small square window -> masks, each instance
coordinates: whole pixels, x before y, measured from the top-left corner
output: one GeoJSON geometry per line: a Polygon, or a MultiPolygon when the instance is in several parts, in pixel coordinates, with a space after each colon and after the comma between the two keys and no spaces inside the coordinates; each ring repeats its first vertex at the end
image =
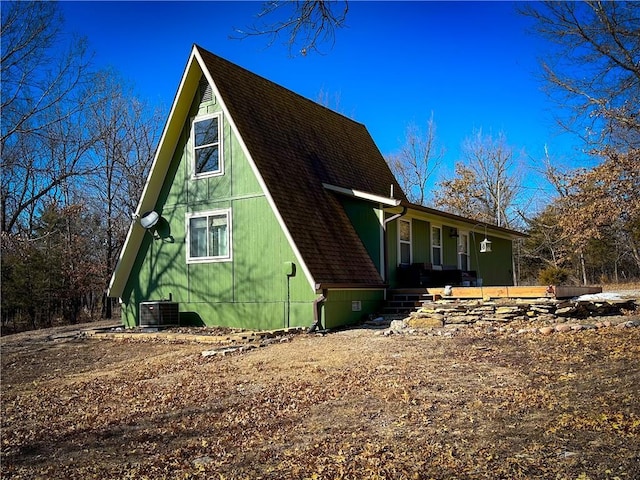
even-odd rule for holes
{"type": "Polygon", "coordinates": [[[230,212],[229,210],[218,211],[190,214],[187,222],[187,262],[199,262],[229,260],[231,259],[231,243],[230,212]]]}

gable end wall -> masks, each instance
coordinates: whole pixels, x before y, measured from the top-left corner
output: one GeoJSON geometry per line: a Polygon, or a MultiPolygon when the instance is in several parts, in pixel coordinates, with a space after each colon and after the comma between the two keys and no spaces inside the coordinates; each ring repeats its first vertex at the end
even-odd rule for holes
{"type": "Polygon", "coordinates": [[[182,324],[211,325],[258,329],[272,329],[293,326],[309,326],[313,321],[313,301],[316,297],[299,266],[295,276],[287,276],[285,262],[297,263],[296,258],[228,123],[223,117],[224,175],[193,180],[191,176],[191,121],[194,115],[219,112],[220,107],[215,98],[201,105],[196,94],[173,156],[171,164],[155,208],[161,215],[165,226],[162,240],[153,240],[149,234],[144,239],[123,296],[123,320],[129,328],[138,324],[138,304],[142,301],[169,299],[179,302],[182,324]],[[186,263],[186,214],[210,210],[230,209],[232,220],[232,244],[233,262],[186,263]]]}

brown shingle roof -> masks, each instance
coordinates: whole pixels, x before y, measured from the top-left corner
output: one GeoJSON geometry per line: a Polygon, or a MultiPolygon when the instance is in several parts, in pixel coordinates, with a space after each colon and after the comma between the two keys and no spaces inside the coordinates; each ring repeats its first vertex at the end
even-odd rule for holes
{"type": "Polygon", "coordinates": [[[349,188],[388,197],[392,183],[396,198],[407,201],[401,189],[369,134],[365,126],[318,104],[196,46],[214,82],[294,241],[316,283],[331,284],[383,284],[382,279],[335,194],[323,188],[323,183],[349,188]]]}

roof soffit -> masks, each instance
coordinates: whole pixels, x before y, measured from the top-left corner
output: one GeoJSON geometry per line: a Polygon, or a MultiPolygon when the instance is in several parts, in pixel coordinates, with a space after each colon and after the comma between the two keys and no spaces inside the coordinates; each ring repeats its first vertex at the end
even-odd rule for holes
{"type": "MultiPolygon", "coordinates": [[[[458,228],[464,230],[479,232],[484,232],[486,227],[487,234],[501,238],[513,240],[519,238],[524,238],[528,236],[527,234],[507,228],[475,220],[432,208],[403,202],[401,205],[407,207],[407,213],[402,217],[411,218],[449,227],[458,228]]],[[[384,209],[388,214],[392,215],[399,212],[398,208],[389,207],[384,209]]]]}
{"type": "Polygon", "coordinates": [[[198,62],[194,62],[195,57],[192,51],[186,66],[159,141],[157,150],[135,212],[134,219],[131,223],[117,263],[110,281],[108,295],[114,297],[121,297],[129,277],[143,239],[145,231],[137,220],[143,213],[154,209],[182,129],[187,117],[191,102],[183,100],[189,96],[193,99],[202,71],[198,62]]]}

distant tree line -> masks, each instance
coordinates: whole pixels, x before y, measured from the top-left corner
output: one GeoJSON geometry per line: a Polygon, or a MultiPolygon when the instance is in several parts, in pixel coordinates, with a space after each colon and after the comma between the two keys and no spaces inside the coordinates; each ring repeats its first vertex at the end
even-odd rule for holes
{"type": "MultiPolygon", "coordinates": [[[[85,39],[65,39],[58,7],[54,2],[5,2],[2,9],[1,44],[1,155],[0,212],[2,304],[2,332],[7,332],[112,317],[113,299],[106,298],[106,290],[149,169],[165,114],[137,98],[116,72],[94,69],[85,39]]],[[[440,178],[432,191],[433,175],[443,160],[444,148],[437,141],[435,122],[432,115],[424,132],[416,125],[408,126],[405,145],[387,160],[412,201],[528,233],[529,237],[516,245],[516,273],[520,283],[593,283],[640,279],[640,59],[639,4],[632,2],[547,2],[524,5],[523,13],[533,20],[537,33],[557,45],[540,65],[550,94],[560,105],[558,123],[580,136],[596,167],[579,169],[564,169],[551,155],[527,161],[502,133],[472,132],[463,145],[462,155],[449,178],[440,178]],[[536,208],[524,204],[523,176],[542,175],[554,191],[536,208]]],[[[261,24],[239,33],[243,35],[267,35],[271,43],[281,34],[286,36],[290,53],[299,47],[303,55],[319,51],[320,42],[335,42],[335,32],[345,25],[349,2],[270,2],[260,16],[261,24]],[[271,25],[267,22],[273,12],[286,13],[271,25]]]]}
{"type": "Polygon", "coordinates": [[[2,330],[6,332],[111,316],[113,300],[106,297],[106,289],[152,160],[163,116],[138,99],[115,72],[93,69],[84,39],[66,40],[57,4],[52,2],[5,2],[2,9],[1,52],[1,136],[0,231],[2,243],[2,330]]]}
{"type": "Polygon", "coordinates": [[[546,2],[542,5],[526,4],[522,13],[535,21],[535,32],[556,46],[540,64],[549,95],[560,105],[558,123],[583,139],[585,149],[596,161],[595,168],[563,169],[547,158],[545,174],[557,192],[545,208],[525,219],[530,236],[522,248],[522,262],[529,277],[538,271],[540,280],[564,279],[585,284],[636,280],[640,279],[640,4],[636,2],[546,2]]]}

